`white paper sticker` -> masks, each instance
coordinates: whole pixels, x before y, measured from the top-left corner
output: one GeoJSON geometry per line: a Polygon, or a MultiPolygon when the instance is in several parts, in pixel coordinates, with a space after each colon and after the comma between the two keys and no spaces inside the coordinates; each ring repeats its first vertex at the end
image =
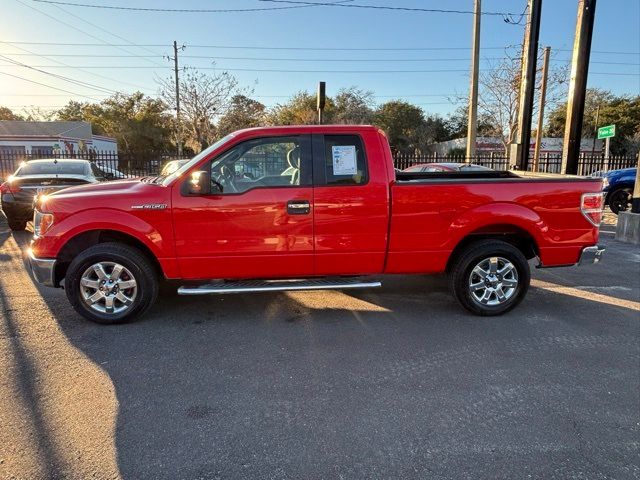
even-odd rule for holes
{"type": "Polygon", "coordinates": [[[357,174],[356,146],[332,146],[333,172],[334,175],[353,175],[357,174]]]}

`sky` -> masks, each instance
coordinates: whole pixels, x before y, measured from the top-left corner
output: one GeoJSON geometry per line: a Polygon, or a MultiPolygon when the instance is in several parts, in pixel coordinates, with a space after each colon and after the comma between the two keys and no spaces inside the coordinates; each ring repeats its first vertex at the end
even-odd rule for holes
{"type": "MultiPolygon", "coordinates": [[[[180,66],[197,68],[206,72],[227,71],[237,77],[241,86],[254,90],[252,96],[268,106],[284,103],[295,91],[315,91],[318,80],[327,82],[327,95],[334,95],[339,89],[353,86],[373,92],[377,103],[399,98],[420,106],[427,113],[445,115],[453,111],[468,92],[473,14],[327,6],[304,6],[294,3],[253,0],[193,0],[180,2],[164,0],[66,0],[64,5],[32,0],[0,0],[3,11],[0,34],[0,104],[18,111],[33,104],[46,110],[57,109],[72,99],[80,101],[99,101],[115,91],[141,91],[152,96],[158,94],[157,78],[173,76],[173,63],[167,59],[174,40],[185,47],[179,54],[180,66]],[[198,13],[140,11],[74,6],[69,3],[131,8],[172,9],[270,9],[261,11],[198,13]]],[[[640,0],[599,0],[597,7],[588,86],[608,89],[617,94],[640,95],[640,0]]],[[[484,0],[481,32],[481,74],[505,55],[505,48],[521,44],[524,25],[505,22],[503,15],[493,15],[489,12],[510,13],[512,22],[517,22],[526,5],[526,0],[484,0]]],[[[539,45],[552,47],[554,66],[569,62],[573,43],[578,0],[544,0],[539,45]]],[[[474,0],[344,0],[344,4],[472,11],[474,0]]],[[[337,0],[307,0],[311,2],[332,2],[337,0]]]]}

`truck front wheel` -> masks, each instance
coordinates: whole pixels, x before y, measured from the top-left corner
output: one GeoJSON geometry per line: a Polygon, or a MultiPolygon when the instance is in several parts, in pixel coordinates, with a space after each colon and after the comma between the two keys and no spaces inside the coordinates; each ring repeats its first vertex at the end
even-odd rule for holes
{"type": "Polygon", "coordinates": [[[528,263],[521,251],[509,243],[497,240],[482,240],[468,245],[458,254],[450,271],[450,286],[453,294],[462,306],[476,315],[487,316],[500,315],[512,309],[524,298],[530,283],[530,271],[528,263]]]}
{"type": "Polygon", "coordinates": [[[101,243],[82,251],[70,264],[65,277],[65,286],[66,294],[73,308],[84,317],[94,322],[104,324],[117,324],[127,322],[141,315],[153,304],[158,294],[158,280],[154,267],[144,254],[137,249],[120,243],[101,243]]]}

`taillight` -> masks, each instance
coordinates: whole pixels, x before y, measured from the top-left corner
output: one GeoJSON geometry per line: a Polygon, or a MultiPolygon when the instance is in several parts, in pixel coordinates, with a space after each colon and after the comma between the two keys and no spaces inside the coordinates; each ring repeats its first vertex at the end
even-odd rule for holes
{"type": "Polygon", "coordinates": [[[581,196],[581,211],[587,220],[595,226],[599,226],[602,220],[603,214],[604,198],[603,193],[599,192],[600,193],[586,193],[581,196]]]}
{"type": "Polygon", "coordinates": [[[19,192],[22,188],[18,185],[14,185],[11,181],[6,181],[0,185],[0,193],[15,193],[19,192]]]}

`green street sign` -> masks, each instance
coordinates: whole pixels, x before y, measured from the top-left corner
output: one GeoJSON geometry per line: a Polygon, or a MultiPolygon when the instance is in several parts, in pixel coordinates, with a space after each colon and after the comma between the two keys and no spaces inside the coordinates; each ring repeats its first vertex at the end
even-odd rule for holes
{"type": "Polygon", "coordinates": [[[603,139],[610,138],[615,136],[615,129],[616,131],[615,125],[608,125],[610,126],[605,126],[598,129],[598,139],[603,139]]]}

